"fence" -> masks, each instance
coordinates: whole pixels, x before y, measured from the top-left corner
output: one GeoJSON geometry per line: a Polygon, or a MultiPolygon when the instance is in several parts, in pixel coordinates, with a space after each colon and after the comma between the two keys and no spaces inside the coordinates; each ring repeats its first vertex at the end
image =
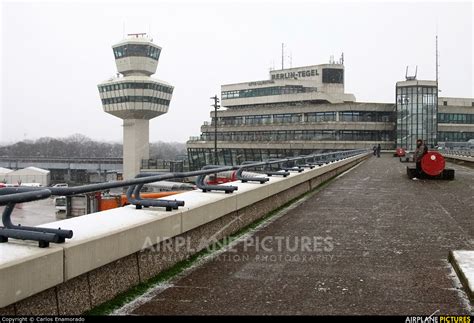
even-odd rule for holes
{"type": "Polygon", "coordinates": [[[230,194],[236,190],[237,186],[225,185],[210,185],[205,182],[205,176],[227,171],[236,171],[237,178],[243,182],[258,182],[262,184],[269,180],[266,176],[280,175],[287,176],[290,171],[302,172],[306,168],[313,168],[317,165],[321,165],[366,152],[368,151],[364,149],[333,152],[258,162],[248,162],[235,166],[208,165],[197,171],[168,173],[164,174],[144,173],[137,175],[135,179],[121,181],[93,184],[74,187],[60,188],[51,187],[47,188],[21,187],[0,189],[0,206],[6,206],[2,215],[3,227],[0,227],[0,242],[8,242],[8,238],[37,241],[40,248],[48,247],[50,243],[64,243],[66,239],[72,238],[73,234],[72,230],[32,227],[14,225],[11,220],[11,214],[16,204],[39,200],[54,196],[66,196],[103,191],[113,188],[128,187],[127,196],[129,203],[134,205],[138,208],[147,207],[163,207],[168,211],[184,206],[184,202],[177,200],[163,200],[145,199],[140,196],[140,191],[144,184],[165,180],[176,179],[198,176],[196,182],[197,186],[202,192],[215,191],[223,191],[230,194]],[[243,169],[262,169],[262,176],[250,177],[242,177],[243,169]]]}

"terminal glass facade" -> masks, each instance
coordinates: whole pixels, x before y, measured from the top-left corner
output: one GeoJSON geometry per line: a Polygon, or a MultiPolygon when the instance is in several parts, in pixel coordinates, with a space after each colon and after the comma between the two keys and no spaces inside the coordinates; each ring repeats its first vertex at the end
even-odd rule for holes
{"type": "MultiPolygon", "coordinates": [[[[464,124],[474,124],[474,114],[449,113],[439,113],[438,116],[438,122],[441,123],[464,124]]],[[[440,138],[440,142],[442,140],[441,136],[440,138]]]]}
{"type": "MultiPolygon", "coordinates": [[[[293,130],[271,131],[235,131],[217,132],[217,141],[247,141],[256,142],[267,141],[275,141],[279,142],[284,141],[393,141],[393,131],[362,130],[293,130]]],[[[203,132],[200,138],[203,141],[214,141],[214,132],[203,132]]]]}
{"type": "MultiPolygon", "coordinates": [[[[218,118],[218,126],[239,125],[258,125],[281,124],[313,123],[332,122],[338,121],[345,122],[395,122],[394,114],[389,111],[330,111],[328,112],[314,112],[296,113],[274,114],[222,117],[218,118]]],[[[211,125],[215,124],[215,118],[212,118],[211,125]]]]}
{"type": "Polygon", "coordinates": [[[471,126],[474,122],[474,100],[460,98],[440,100],[443,104],[438,108],[438,95],[437,82],[432,80],[417,80],[413,77],[407,77],[405,81],[397,82],[395,89],[395,102],[385,103],[356,102],[354,96],[344,92],[344,70],[342,64],[324,64],[316,69],[317,65],[270,72],[270,80],[245,83],[229,84],[221,87],[222,103],[226,109],[211,114],[211,122],[205,122],[201,128],[201,136],[191,137],[187,144],[190,169],[198,169],[207,164],[234,165],[244,161],[257,161],[266,159],[308,154],[322,151],[364,148],[371,149],[379,144],[383,150],[395,150],[398,146],[410,151],[415,150],[417,138],[424,140],[431,149],[441,141],[467,141],[473,137],[474,130],[471,126]],[[214,145],[216,145],[217,160],[214,160],[214,145]]]}
{"type": "Polygon", "coordinates": [[[316,92],[317,88],[313,87],[293,86],[275,86],[271,87],[267,87],[251,89],[240,90],[228,91],[221,91],[221,99],[231,99],[244,98],[266,96],[277,95],[294,94],[303,93],[316,92]]]}
{"type": "Polygon", "coordinates": [[[434,147],[437,143],[437,86],[423,86],[419,85],[407,86],[397,86],[396,91],[397,121],[397,146],[412,151],[416,148],[416,143],[417,139],[421,139],[425,141],[429,147],[434,147]]]}

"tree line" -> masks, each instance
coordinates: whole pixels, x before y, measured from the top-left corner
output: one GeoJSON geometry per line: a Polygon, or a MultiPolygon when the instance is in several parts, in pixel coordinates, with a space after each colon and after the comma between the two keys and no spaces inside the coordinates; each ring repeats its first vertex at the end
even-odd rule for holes
{"type": "MultiPolygon", "coordinates": [[[[94,157],[101,158],[109,158],[116,157],[121,158],[123,155],[123,147],[121,143],[115,143],[95,141],[81,134],[77,134],[64,138],[59,138],[43,137],[36,140],[26,140],[7,145],[0,146],[0,156],[9,157],[43,157],[90,158],[94,157]]],[[[180,156],[186,154],[186,148],[184,143],[170,142],[168,143],[159,141],[150,144],[150,159],[174,160],[180,156]]]]}

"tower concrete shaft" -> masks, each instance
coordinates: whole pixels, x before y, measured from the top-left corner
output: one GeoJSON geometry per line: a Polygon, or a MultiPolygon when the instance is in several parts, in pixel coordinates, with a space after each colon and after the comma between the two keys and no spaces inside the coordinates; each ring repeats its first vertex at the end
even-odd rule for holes
{"type": "Polygon", "coordinates": [[[142,160],[145,159],[149,159],[149,120],[143,119],[125,119],[123,122],[123,167],[124,179],[130,179],[140,172],[142,160]]]}

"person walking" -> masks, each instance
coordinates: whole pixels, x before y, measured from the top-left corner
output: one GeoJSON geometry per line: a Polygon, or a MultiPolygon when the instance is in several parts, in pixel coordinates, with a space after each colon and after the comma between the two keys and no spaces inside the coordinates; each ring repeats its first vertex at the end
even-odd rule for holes
{"type": "Polygon", "coordinates": [[[373,155],[376,156],[377,148],[374,144],[373,149],[373,155]]]}
{"type": "Polygon", "coordinates": [[[380,156],[381,149],[381,145],[379,143],[376,149],[378,159],[380,156]]]}

